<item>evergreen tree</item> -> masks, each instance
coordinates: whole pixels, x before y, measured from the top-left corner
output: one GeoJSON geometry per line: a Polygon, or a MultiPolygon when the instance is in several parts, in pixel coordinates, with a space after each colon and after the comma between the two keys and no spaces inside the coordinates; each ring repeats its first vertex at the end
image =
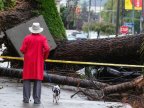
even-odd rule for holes
{"type": "Polygon", "coordinates": [[[42,14],[43,15],[47,25],[52,35],[55,39],[62,39],[66,38],[66,35],[64,26],[62,22],[62,20],[58,12],[56,5],[55,0],[38,0],[39,4],[40,4],[39,9],[40,7],[39,11],[41,15],[42,14]]]}

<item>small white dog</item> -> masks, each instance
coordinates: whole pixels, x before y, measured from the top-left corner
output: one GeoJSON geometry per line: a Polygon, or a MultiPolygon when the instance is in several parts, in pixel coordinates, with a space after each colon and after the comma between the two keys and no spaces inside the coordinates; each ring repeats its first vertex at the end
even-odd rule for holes
{"type": "Polygon", "coordinates": [[[57,84],[55,87],[54,85],[52,89],[53,93],[53,102],[59,103],[58,102],[60,98],[60,88],[57,84]]]}

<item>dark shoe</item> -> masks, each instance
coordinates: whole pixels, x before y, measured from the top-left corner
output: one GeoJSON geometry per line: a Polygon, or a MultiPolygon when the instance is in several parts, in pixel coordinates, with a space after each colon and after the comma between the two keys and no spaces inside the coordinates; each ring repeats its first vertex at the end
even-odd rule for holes
{"type": "Polygon", "coordinates": [[[23,100],[23,103],[29,103],[29,101],[25,100],[23,100]]]}
{"type": "Polygon", "coordinates": [[[34,104],[41,104],[41,102],[34,102],[34,104]]]}

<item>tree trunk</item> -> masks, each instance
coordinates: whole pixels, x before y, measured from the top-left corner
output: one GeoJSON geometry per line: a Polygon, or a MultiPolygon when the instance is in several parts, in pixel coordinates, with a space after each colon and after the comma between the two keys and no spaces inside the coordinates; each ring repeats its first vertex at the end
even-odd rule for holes
{"type": "Polygon", "coordinates": [[[143,76],[140,76],[138,77],[133,80],[132,81],[119,84],[115,85],[111,85],[107,86],[100,90],[90,89],[86,89],[80,88],[79,91],[78,91],[74,94],[71,96],[71,98],[75,95],[79,93],[83,93],[85,95],[90,99],[97,100],[102,100],[102,99],[107,97],[105,96],[111,95],[115,93],[119,94],[120,93],[128,93],[128,91],[133,90],[139,89],[143,87],[144,85],[144,80],[143,76]]]}
{"type": "MultiPolygon", "coordinates": [[[[141,64],[141,60],[140,49],[144,36],[144,35],[139,35],[137,36],[127,36],[115,38],[98,39],[90,40],[85,40],[67,41],[65,40],[57,42],[57,48],[50,53],[49,59],[60,60],[82,61],[89,62],[97,62],[112,63],[131,64],[141,64]]],[[[82,65],[68,64],[52,63],[48,63],[48,67],[51,68],[56,69],[57,66],[60,69],[71,69],[78,70],[86,66],[82,65]]],[[[14,48],[10,48],[13,46],[8,43],[7,45],[10,45],[9,51],[8,49],[9,54],[4,54],[7,55],[14,56],[12,51],[14,51],[14,48]]]]}
{"type": "MultiPolygon", "coordinates": [[[[89,80],[85,80],[71,77],[61,76],[53,74],[47,74],[45,71],[44,76],[44,80],[42,81],[46,82],[55,83],[65,85],[75,86],[79,87],[83,87],[87,88],[87,87],[91,88],[95,85],[93,84],[97,85],[98,88],[97,89],[106,87],[107,86],[109,85],[104,83],[98,82],[95,81],[94,84],[89,80]]],[[[12,69],[4,68],[0,68],[0,76],[4,76],[11,77],[21,78],[22,76],[22,70],[20,69],[12,69]]]]}
{"type": "Polygon", "coordinates": [[[14,8],[8,10],[2,11],[0,13],[0,31],[4,31],[15,26],[15,25],[20,24],[20,23],[33,17],[34,15],[33,9],[36,7],[34,7],[36,4],[36,2],[30,3],[33,1],[29,0],[17,0],[16,5],[14,8]]]}
{"type": "MultiPolygon", "coordinates": [[[[144,36],[142,33],[141,35],[135,36],[129,36],[114,38],[101,39],[85,40],[67,41],[57,42],[57,48],[53,51],[51,52],[50,57],[52,59],[68,60],[77,61],[99,62],[121,63],[136,64],[140,64],[140,54],[139,50],[144,36]]],[[[17,4],[15,8],[11,10],[5,11],[0,13],[0,29],[5,30],[9,28],[13,27],[18,24],[26,20],[31,18],[35,14],[32,14],[34,9],[37,7],[37,3],[32,0],[17,0],[17,4]]],[[[10,47],[10,51],[8,49],[9,54],[15,54],[11,51],[15,50],[15,48],[11,48],[13,46],[8,44],[9,46],[6,47],[10,47]]]]}
{"type": "MultiPolygon", "coordinates": [[[[106,95],[114,93],[118,93],[126,91],[134,88],[139,87],[139,88],[143,86],[144,85],[144,81],[143,76],[140,76],[129,82],[127,82],[119,84],[113,85],[109,85],[105,83],[97,82],[95,81],[93,82],[89,80],[84,80],[76,78],[71,77],[61,76],[53,74],[48,74],[45,72],[44,76],[44,80],[42,81],[47,82],[60,84],[65,85],[67,85],[81,87],[89,88],[93,88],[99,90],[97,89],[102,89],[102,90],[105,96],[106,95]]],[[[4,76],[11,77],[21,78],[22,76],[22,69],[16,69],[0,68],[0,76],[4,76]]],[[[94,92],[89,93],[91,94],[94,92]]]]}
{"type": "Polygon", "coordinates": [[[113,85],[106,87],[103,89],[102,90],[104,93],[106,95],[114,93],[121,93],[126,91],[131,90],[137,87],[139,87],[139,88],[143,86],[144,85],[143,81],[144,83],[144,79],[143,76],[140,76],[138,77],[133,80],[129,82],[121,83],[122,84],[113,85]]]}
{"type": "Polygon", "coordinates": [[[58,39],[62,39],[66,38],[65,29],[63,23],[59,14],[57,10],[56,4],[56,0],[23,0],[16,0],[16,6],[14,6],[14,7],[1,12],[0,15],[0,30],[4,31],[17,25],[35,16],[37,16],[41,14],[44,18],[46,23],[49,28],[49,30],[53,36],[53,38],[58,39]]]}
{"type": "Polygon", "coordinates": [[[115,38],[97,39],[89,40],[85,40],[67,41],[63,41],[56,44],[58,45],[56,49],[52,54],[51,57],[53,59],[69,60],[78,61],[82,61],[99,62],[103,62],[118,63],[122,63],[139,64],[140,62],[140,49],[142,41],[144,37],[144,35],[140,35],[136,36],[127,36],[115,38]]]}

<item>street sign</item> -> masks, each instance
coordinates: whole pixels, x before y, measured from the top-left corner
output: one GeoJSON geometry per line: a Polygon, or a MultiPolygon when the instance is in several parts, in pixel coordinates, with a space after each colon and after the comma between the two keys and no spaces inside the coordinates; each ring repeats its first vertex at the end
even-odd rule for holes
{"type": "Polygon", "coordinates": [[[128,26],[121,26],[120,29],[120,33],[125,34],[127,34],[129,30],[128,26]]]}
{"type": "Polygon", "coordinates": [[[131,27],[131,29],[134,25],[134,23],[132,22],[125,22],[124,25],[125,26],[131,27]]]}
{"type": "Polygon", "coordinates": [[[132,9],[137,10],[142,10],[143,0],[125,0],[125,9],[128,10],[134,10],[132,9]]]}

